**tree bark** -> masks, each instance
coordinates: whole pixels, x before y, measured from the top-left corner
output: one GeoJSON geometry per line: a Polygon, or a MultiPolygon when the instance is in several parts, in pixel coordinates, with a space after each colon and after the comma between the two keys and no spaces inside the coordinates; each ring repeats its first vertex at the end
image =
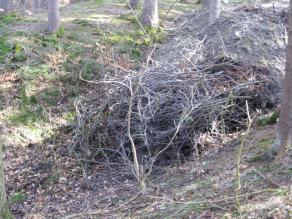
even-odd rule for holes
{"type": "Polygon", "coordinates": [[[283,91],[281,103],[281,108],[279,120],[277,126],[277,130],[276,139],[274,143],[270,148],[269,152],[269,156],[273,158],[274,156],[279,155],[287,149],[291,148],[292,138],[292,13],[291,15],[292,9],[292,0],[290,0],[289,20],[288,35],[288,46],[286,54],[285,76],[283,82],[283,91]]]}
{"type": "Polygon", "coordinates": [[[209,6],[209,0],[202,0],[202,7],[204,10],[208,10],[209,6]]]}
{"type": "Polygon", "coordinates": [[[50,3],[46,0],[40,0],[40,8],[43,9],[48,9],[48,4],[50,3]]]}
{"type": "Polygon", "coordinates": [[[142,15],[141,16],[141,23],[146,26],[149,26],[153,27],[158,26],[159,19],[158,16],[158,0],[145,0],[144,2],[142,15]]]}
{"type": "Polygon", "coordinates": [[[210,0],[209,3],[209,25],[211,25],[215,23],[220,16],[221,8],[220,9],[221,5],[221,0],[210,0]]]}
{"type": "Polygon", "coordinates": [[[132,9],[136,9],[138,5],[139,1],[140,0],[131,0],[129,4],[132,9]]]}
{"type": "Polygon", "coordinates": [[[10,213],[7,203],[5,187],[4,175],[4,171],[3,158],[2,159],[3,154],[2,150],[2,146],[0,144],[0,218],[7,219],[12,219],[13,218],[11,214],[10,213]]]}
{"type": "Polygon", "coordinates": [[[39,12],[40,8],[40,1],[38,0],[34,0],[33,3],[33,11],[35,12],[39,12]]]}
{"type": "Polygon", "coordinates": [[[48,2],[48,29],[49,33],[53,33],[57,31],[60,27],[60,16],[58,0],[51,0],[49,1],[48,2]]]}

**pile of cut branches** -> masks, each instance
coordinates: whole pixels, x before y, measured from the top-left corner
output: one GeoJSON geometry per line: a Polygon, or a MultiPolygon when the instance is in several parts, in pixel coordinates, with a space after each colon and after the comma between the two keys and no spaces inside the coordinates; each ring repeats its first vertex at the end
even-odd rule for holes
{"type": "Polygon", "coordinates": [[[258,110],[264,111],[275,107],[278,100],[279,84],[272,74],[265,68],[255,67],[229,61],[215,64],[211,66],[205,66],[195,70],[190,70],[168,67],[150,68],[140,72],[122,71],[114,75],[107,75],[104,79],[91,82],[97,84],[98,92],[93,98],[76,101],[78,124],[75,130],[74,150],[79,152],[88,159],[107,158],[112,161],[123,161],[130,164],[133,158],[133,151],[131,146],[134,146],[137,152],[138,160],[146,169],[154,163],[160,165],[174,160],[181,159],[195,151],[200,152],[203,148],[226,144],[230,139],[228,135],[245,127],[247,118],[246,107],[246,101],[248,102],[250,113],[254,113],[258,110]]]}

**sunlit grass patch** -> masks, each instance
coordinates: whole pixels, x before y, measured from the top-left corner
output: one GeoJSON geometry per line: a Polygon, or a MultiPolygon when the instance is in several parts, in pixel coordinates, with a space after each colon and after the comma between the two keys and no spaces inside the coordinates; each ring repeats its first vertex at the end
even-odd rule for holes
{"type": "Polygon", "coordinates": [[[35,124],[38,123],[48,120],[44,114],[43,108],[41,107],[37,107],[34,109],[22,109],[21,111],[13,113],[13,114],[8,117],[9,121],[16,125],[25,125],[29,127],[35,127],[35,124]]]}
{"type": "Polygon", "coordinates": [[[19,69],[18,73],[19,72],[24,80],[28,80],[29,81],[39,79],[52,80],[56,79],[56,75],[52,72],[50,70],[48,65],[44,64],[39,64],[41,65],[26,65],[19,69]]]}

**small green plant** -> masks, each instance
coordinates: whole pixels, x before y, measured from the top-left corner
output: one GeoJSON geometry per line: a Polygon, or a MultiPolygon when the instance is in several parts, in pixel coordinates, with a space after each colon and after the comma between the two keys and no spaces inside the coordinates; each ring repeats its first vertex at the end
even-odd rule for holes
{"type": "Polygon", "coordinates": [[[56,87],[52,87],[50,88],[49,88],[42,92],[42,94],[40,96],[42,100],[42,101],[51,106],[56,105],[58,104],[60,93],[59,89],[56,87]]]}
{"type": "Polygon", "coordinates": [[[151,27],[147,27],[145,28],[148,35],[149,35],[153,42],[162,43],[166,40],[166,35],[164,31],[160,28],[151,27]]]}
{"type": "Polygon", "coordinates": [[[41,120],[45,120],[44,119],[43,109],[41,107],[37,107],[37,108],[33,110],[27,109],[23,109],[18,113],[14,114],[9,117],[9,120],[13,123],[17,125],[23,124],[29,127],[34,127],[35,123],[41,120]]]}
{"type": "Polygon", "coordinates": [[[33,38],[34,42],[43,46],[43,47],[47,47],[51,45],[51,46],[56,45],[59,43],[59,39],[56,33],[49,35],[42,34],[36,33],[31,36],[33,38]]]}
{"type": "Polygon", "coordinates": [[[74,112],[67,112],[64,116],[63,118],[69,123],[71,123],[75,120],[76,114],[75,110],[74,112]]]}
{"type": "Polygon", "coordinates": [[[34,80],[40,77],[41,77],[47,80],[53,80],[55,77],[55,75],[51,73],[49,67],[46,65],[26,65],[28,66],[23,66],[23,67],[19,69],[20,74],[22,75],[23,79],[29,81],[34,80]]]}
{"type": "Polygon", "coordinates": [[[55,34],[57,38],[60,38],[64,36],[65,32],[65,31],[64,27],[61,26],[55,34]]]}
{"type": "Polygon", "coordinates": [[[24,48],[22,44],[18,42],[16,42],[11,46],[10,53],[11,51],[11,56],[10,60],[13,62],[22,62],[27,60],[27,56],[24,51],[24,48]]]}
{"type": "Polygon", "coordinates": [[[11,50],[10,44],[7,42],[7,38],[5,37],[0,37],[0,62],[3,62],[5,60],[6,56],[11,50]]]}
{"type": "Polygon", "coordinates": [[[74,22],[72,23],[82,26],[92,26],[92,25],[88,20],[82,19],[76,19],[72,21],[74,22]]]}
{"type": "Polygon", "coordinates": [[[17,192],[13,193],[9,199],[9,204],[12,205],[18,203],[20,203],[26,200],[27,199],[27,195],[25,193],[21,192],[17,192]]]}
{"type": "Polygon", "coordinates": [[[280,113],[279,111],[275,111],[273,112],[267,116],[259,120],[259,125],[261,126],[265,126],[269,125],[276,124],[278,117],[279,119],[280,113]]]}
{"type": "Polygon", "coordinates": [[[135,47],[131,49],[130,52],[130,57],[135,60],[139,60],[141,56],[141,50],[137,47],[135,47]]]}
{"type": "Polygon", "coordinates": [[[103,30],[100,28],[94,28],[96,29],[92,30],[92,35],[101,36],[105,35],[104,34],[103,30]]]}
{"type": "Polygon", "coordinates": [[[44,182],[44,185],[49,185],[54,184],[58,182],[60,178],[60,174],[57,172],[55,173],[54,173],[47,178],[44,182]]]}
{"type": "Polygon", "coordinates": [[[81,63],[81,73],[83,78],[87,80],[88,80],[92,79],[98,75],[98,74],[102,69],[102,65],[98,64],[95,60],[91,59],[83,59],[81,63]]]}
{"type": "Polygon", "coordinates": [[[289,193],[289,191],[285,189],[280,188],[276,190],[275,193],[276,196],[285,197],[287,197],[289,193]]]}
{"type": "Polygon", "coordinates": [[[135,38],[134,37],[131,33],[118,32],[116,33],[110,33],[109,36],[106,37],[106,41],[111,44],[131,44],[135,42],[135,38]]]}
{"type": "Polygon", "coordinates": [[[267,149],[271,144],[272,146],[274,139],[272,137],[268,137],[268,138],[261,139],[258,144],[258,148],[259,147],[263,149],[267,149]]]}
{"type": "Polygon", "coordinates": [[[0,27],[2,27],[13,23],[21,19],[18,17],[17,16],[15,13],[10,13],[6,14],[0,15],[0,27]]]}
{"type": "Polygon", "coordinates": [[[79,45],[70,45],[64,49],[66,50],[64,51],[68,52],[67,61],[73,60],[75,59],[84,53],[85,50],[84,47],[83,47],[79,45]]]}
{"type": "Polygon", "coordinates": [[[21,54],[16,54],[12,55],[11,59],[9,59],[13,62],[23,62],[27,60],[27,56],[23,53],[19,53],[21,54]]]}
{"type": "Polygon", "coordinates": [[[29,35],[29,34],[23,31],[16,31],[14,34],[14,36],[23,36],[28,37],[29,35]]]}
{"type": "Polygon", "coordinates": [[[17,125],[21,124],[25,125],[29,127],[33,127],[36,122],[42,121],[46,119],[42,107],[36,105],[37,101],[37,97],[32,95],[33,96],[28,96],[26,93],[26,86],[22,86],[20,89],[20,98],[21,104],[20,111],[16,113],[9,116],[9,120],[13,123],[17,125]]]}

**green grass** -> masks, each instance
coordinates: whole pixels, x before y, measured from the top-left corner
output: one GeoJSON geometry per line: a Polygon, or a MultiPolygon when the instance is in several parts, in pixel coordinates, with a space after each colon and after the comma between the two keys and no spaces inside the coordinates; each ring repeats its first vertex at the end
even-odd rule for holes
{"type": "Polygon", "coordinates": [[[21,75],[23,79],[23,80],[28,81],[36,80],[40,78],[45,79],[49,81],[55,79],[56,77],[56,75],[50,71],[49,66],[44,64],[40,64],[38,65],[26,65],[19,69],[19,71],[18,71],[21,75]]]}
{"type": "Polygon", "coordinates": [[[15,41],[17,42],[12,42],[8,40],[8,34],[2,34],[4,35],[0,36],[0,62],[6,62],[7,65],[7,62],[22,62],[27,60],[27,56],[25,53],[24,49],[24,45],[22,43],[15,41]]]}
{"type": "Polygon", "coordinates": [[[1,38],[0,36],[0,62],[3,62],[5,59],[7,55],[11,50],[11,47],[7,40],[7,37],[2,36],[1,38]]]}
{"type": "Polygon", "coordinates": [[[18,125],[22,124],[32,128],[35,127],[35,124],[46,119],[43,113],[43,109],[40,107],[38,107],[38,108],[34,110],[24,109],[17,113],[13,114],[9,117],[9,119],[13,124],[18,125]]]}
{"type": "Polygon", "coordinates": [[[277,121],[280,115],[280,112],[279,111],[275,111],[265,117],[259,120],[259,122],[258,122],[260,126],[265,126],[269,125],[276,124],[277,121]]]}
{"type": "Polygon", "coordinates": [[[76,19],[72,22],[75,24],[85,27],[91,27],[92,25],[89,21],[84,19],[78,19],[80,18],[76,19]]]}
{"type": "Polygon", "coordinates": [[[76,112],[75,111],[74,112],[70,112],[64,113],[66,114],[62,117],[68,122],[66,123],[70,123],[74,122],[76,116],[76,112]]]}
{"type": "Polygon", "coordinates": [[[6,25],[10,25],[22,19],[19,17],[14,13],[9,13],[7,14],[0,15],[0,28],[3,27],[8,26],[6,25]]]}
{"type": "Polygon", "coordinates": [[[39,33],[35,33],[30,36],[31,39],[33,39],[34,43],[39,45],[43,47],[59,48],[60,40],[65,34],[65,30],[62,26],[57,32],[49,35],[39,33]]]}
{"type": "Polygon", "coordinates": [[[83,78],[87,80],[91,80],[95,78],[100,72],[102,70],[103,66],[97,63],[96,60],[92,59],[83,59],[81,62],[80,71],[82,75],[83,78]]]}
{"type": "Polygon", "coordinates": [[[55,173],[54,173],[47,178],[44,182],[44,184],[43,182],[44,186],[46,186],[57,183],[58,182],[60,178],[60,174],[57,172],[55,173]]]}
{"type": "Polygon", "coordinates": [[[67,53],[68,55],[67,54],[67,59],[68,61],[73,60],[74,60],[84,54],[85,50],[83,46],[79,45],[72,45],[68,44],[70,45],[66,45],[64,49],[67,53]]]}
{"type": "Polygon", "coordinates": [[[33,95],[32,96],[28,96],[26,92],[27,86],[22,86],[20,89],[20,111],[17,112],[9,116],[9,121],[16,125],[21,125],[19,124],[25,125],[29,127],[34,127],[34,124],[38,122],[46,120],[45,113],[44,115],[43,109],[41,106],[37,105],[37,97],[33,95]]]}
{"type": "Polygon", "coordinates": [[[39,102],[42,102],[44,106],[54,106],[58,105],[58,104],[60,97],[60,92],[59,88],[55,86],[51,86],[51,87],[44,89],[39,96],[39,102]]]}
{"type": "Polygon", "coordinates": [[[20,203],[26,200],[27,199],[27,195],[25,193],[21,192],[15,192],[15,193],[10,196],[12,197],[9,197],[9,204],[12,205],[18,203],[20,203]]]}
{"type": "Polygon", "coordinates": [[[274,138],[273,137],[269,137],[267,138],[261,139],[258,143],[258,147],[262,149],[266,149],[271,145],[273,144],[274,140],[274,138]]]}
{"type": "Polygon", "coordinates": [[[147,48],[153,44],[154,43],[161,43],[165,41],[166,37],[166,35],[161,29],[157,28],[146,28],[146,33],[144,33],[138,26],[138,30],[130,32],[111,32],[104,36],[104,41],[112,46],[116,47],[121,54],[126,54],[133,60],[138,61],[142,61],[141,59],[143,56],[143,50],[147,48]]]}

